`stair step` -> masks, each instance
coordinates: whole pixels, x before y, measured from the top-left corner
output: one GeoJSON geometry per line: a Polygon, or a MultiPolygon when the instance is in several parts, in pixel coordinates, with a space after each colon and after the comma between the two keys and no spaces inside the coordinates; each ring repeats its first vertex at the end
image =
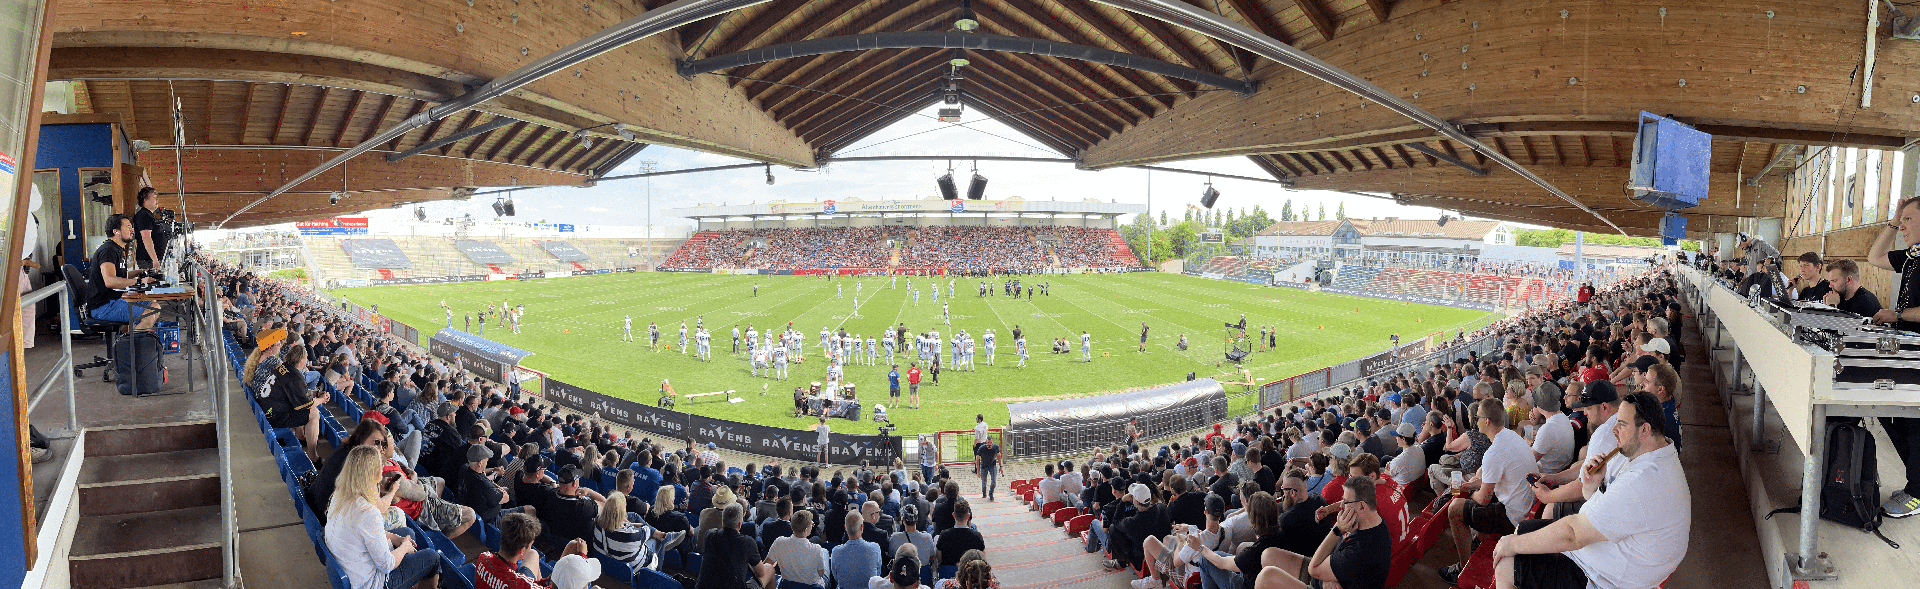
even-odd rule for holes
{"type": "Polygon", "coordinates": [[[214,421],[204,421],[132,426],[92,428],[86,431],[86,457],[91,458],[105,456],[149,454],[153,453],[212,448],[216,447],[217,439],[214,421]]]}
{"type": "Polygon", "coordinates": [[[218,474],[219,454],[217,447],[190,450],[96,457],[85,461],[79,476],[79,484],[84,487],[166,478],[185,478],[218,474]]]}
{"type": "Polygon", "coordinates": [[[130,589],[222,589],[223,580],[218,578],[213,578],[181,583],[173,583],[161,585],[152,585],[134,588],[130,589]]]}
{"type": "Polygon", "coordinates": [[[221,556],[220,509],[217,505],[120,515],[81,517],[74,533],[68,565],[73,587],[113,589],[194,582],[219,577],[223,565],[221,556]]]}

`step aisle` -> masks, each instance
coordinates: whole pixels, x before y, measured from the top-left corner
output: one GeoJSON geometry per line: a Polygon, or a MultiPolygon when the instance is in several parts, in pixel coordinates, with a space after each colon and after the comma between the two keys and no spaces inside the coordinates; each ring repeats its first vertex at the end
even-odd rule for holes
{"type": "Polygon", "coordinates": [[[1134,576],[1124,571],[1103,570],[1101,554],[1085,552],[1078,538],[1067,536],[1064,527],[1056,527],[1006,489],[1003,482],[990,503],[977,491],[964,493],[974,511],[974,521],[987,546],[986,556],[1002,589],[1127,589],[1134,576]]]}

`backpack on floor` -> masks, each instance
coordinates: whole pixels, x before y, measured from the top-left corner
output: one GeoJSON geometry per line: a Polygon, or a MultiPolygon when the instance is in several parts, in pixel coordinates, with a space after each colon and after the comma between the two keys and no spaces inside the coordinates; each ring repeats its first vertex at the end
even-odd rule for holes
{"type": "Polygon", "coordinates": [[[113,346],[113,367],[116,386],[120,394],[144,396],[160,392],[162,384],[162,352],[160,338],[151,331],[137,331],[115,339],[113,346]]]}
{"type": "MultiPolygon", "coordinates": [[[[1897,550],[1900,546],[1879,531],[1884,517],[1879,502],[1880,497],[1875,442],[1871,433],[1857,418],[1838,418],[1827,421],[1826,462],[1820,496],[1819,517],[1823,519],[1872,533],[1897,550]]],[[[1799,513],[1802,505],[1773,510],[1766,517],[1781,513],[1799,513]]]]}

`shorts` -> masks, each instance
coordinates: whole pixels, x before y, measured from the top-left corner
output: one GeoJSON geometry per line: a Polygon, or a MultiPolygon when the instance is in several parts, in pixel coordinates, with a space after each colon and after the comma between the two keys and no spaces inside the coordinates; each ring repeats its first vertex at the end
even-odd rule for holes
{"type": "Polygon", "coordinates": [[[1472,530],[1487,534],[1502,535],[1513,533],[1514,527],[1507,514],[1506,506],[1496,501],[1491,501],[1485,505],[1480,505],[1469,500],[1464,515],[1466,525],[1472,530]]]}
{"type": "Polygon", "coordinates": [[[420,516],[417,520],[420,525],[428,529],[444,532],[457,528],[463,522],[463,506],[447,501],[437,496],[430,496],[421,503],[420,516]]]}
{"type": "Polygon", "coordinates": [[[141,313],[146,313],[148,308],[146,303],[130,303],[122,298],[116,298],[101,306],[88,311],[90,317],[97,321],[103,321],[127,323],[134,323],[130,307],[137,307],[141,313]]]}
{"type": "MultiPolygon", "coordinates": [[[[1515,555],[1514,560],[1514,585],[1533,589],[1583,589],[1588,586],[1588,578],[1578,564],[1563,553],[1515,555]]],[[[1524,534],[1543,528],[1551,522],[1547,520],[1527,520],[1518,526],[1517,533],[1524,534]]]]}
{"type": "Polygon", "coordinates": [[[892,386],[889,390],[889,396],[896,399],[901,396],[901,389],[897,386],[892,386]]]}
{"type": "Polygon", "coordinates": [[[919,383],[910,383],[910,393],[914,395],[918,394],[919,383]]]}

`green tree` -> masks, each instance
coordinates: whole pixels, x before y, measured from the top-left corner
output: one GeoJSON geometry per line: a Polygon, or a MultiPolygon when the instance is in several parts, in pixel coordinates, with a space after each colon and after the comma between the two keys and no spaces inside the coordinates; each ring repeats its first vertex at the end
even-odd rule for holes
{"type": "Polygon", "coordinates": [[[1293,206],[1290,199],[1283,202],[1283,206],[1280,215],[1280,221],[1287,222],[1294,221],[1293,206]]]}
{"type": "Polygon", "coordinates": [[[1189,222],[1193,220],[1194,210],[1190,205],[1183,213],[1183,222],[1189,222]]]}
{"type": "Polygon", "coordinates": [[[1324,202],[1320,202],[1322,203],[1318,203],[1318,220],[1323,221],[1327,219],[1326,212],[1324,206],[1324,202]]]}
{"type": "Polygon", "coordinates": [[[1161,210],[1159,217],[1159,226],[1164,227],[1168,225],[1168,216],[1166,210],[1161,210]]]}
{"type": "Polygon", "coordinates": [[[1335,218],[1339,220],[1344,220],[1347,218],[1346,214],[1344,210],[1344,202],[1341,202],[1338,206],[1335,214],[1335,218]]]}
{"type": "MultiPolygon", "coordinates": [[[[1516,232],[1516,245],[1524,246],[1557,248],[1565,244],[1574,243],[1576,239],[1575,232],[1565,229],[1546,229],[1544,230],[1523,230],[1516,232]]],[[[1584,243],[1596,245],[1621,245],[1651,247],[1658,247],[1662,245],[1658,238],[1625,236],[1614,234],[1588,233],[1584,239],[1584,243]]],[[[1685,250],[1698,252],[1699,242],[1690,240],[1682,240],[1679,245],[1685,250]]]]}

